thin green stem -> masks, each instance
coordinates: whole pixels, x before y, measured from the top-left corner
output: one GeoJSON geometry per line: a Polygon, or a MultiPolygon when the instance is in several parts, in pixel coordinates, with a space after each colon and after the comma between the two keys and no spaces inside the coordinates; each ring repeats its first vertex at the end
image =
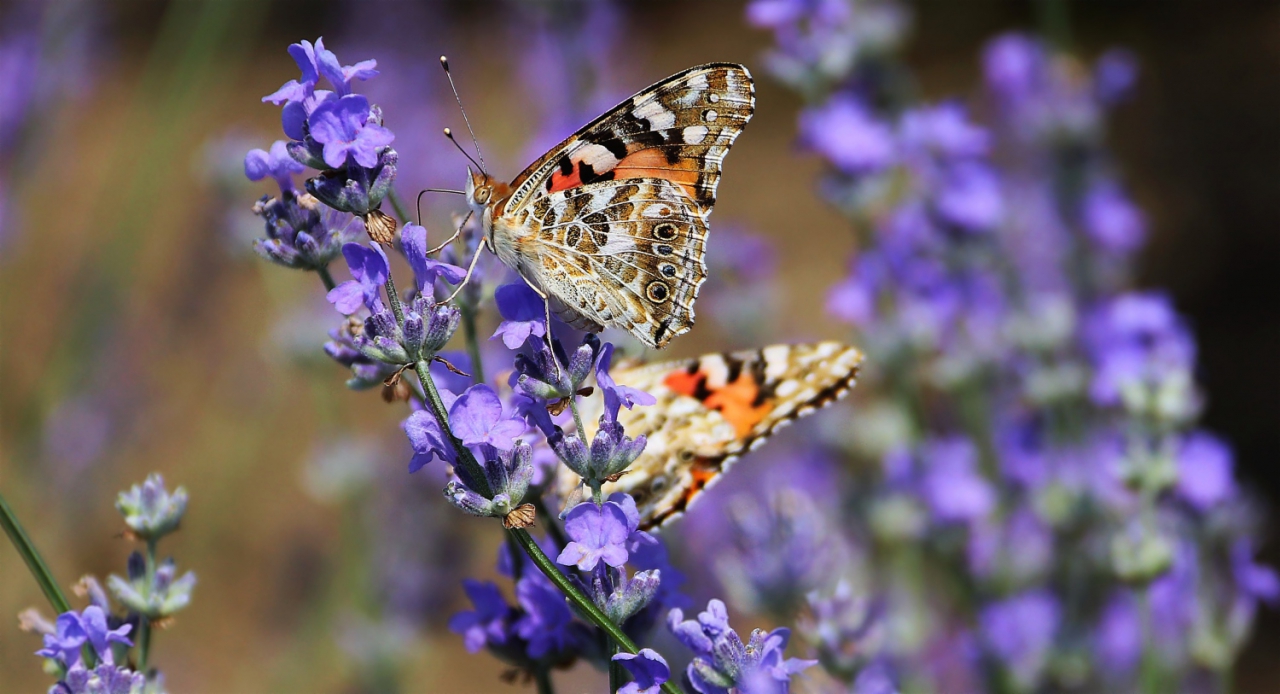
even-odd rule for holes
{"type": "MultiPolygon", "coordinates": [[[[609,664],[609,670],[610,690],[611,694],[615,694],[626,683],[626,674],[621,664],[611,658],[609,664]]],[[[621,652],[619,646],[615,643],[609,651],[611,655],[615,655],[621,652]]]]}
{"type": "MultiPolygon", "coordinates": [[[[59,615],[71,611],[71,607],[65,595],[59,587],[50,570],[6,500],[0,494],[0,522],[15,548],[24,560],[37,583],[55,611],[59,615]]],[[[83,657],[90,668],[94,667],[97,662],[96,654],[91,646],[87,644],[82,649],[83,657]]]]}
{"type": "Polygon", "coordinates": [[[54,579],[51,572],[9,505],[0,495],[0,522],[15,548],[22,557],[51,605],[59,615],[71,610],[70,604],[54,579]]]}
{"type": "MultiPolygon", "coordinates": [[[[633,654],[638,652],[639,648],[597,605],[574,585],[542,551],[529,533],[523,529],[511,529],[509,532],[548,579],[559,588],[581,613],[602,630],[623,650],[633,654]]],[[[668,694],[680,694],[680,690],[669,680],[660,689],[668,694]]]]}
{"type": "Polygon", "coordinates": [[[476,383],[484,383],[485,379],[478,339],[476,323],[477,310],[473,307],[461,302],[460,307],[461,320],[466,341],[468,354],[471,362],[471,369],[473,378],[476,383]]]}
{"type": "Polygon", "coordinates": [[[327,292],[332,290],[337,286],[329,270],[327,265],[316,270],[327,292]]]}
{"type": "Polygon", "coordinates": [[[539,666],[535,672],[535,678],[538,694],[554,694],[554,688],[550,676],[550,669],[544,666],[539,666]]]}
{"type": "Polygon", "coordinates": [[[396,214],[400,219],[403,225],[414,221],[396,190],[394,188],[390,190],[388,197],[396,214]]]}
{"type": "MultiPolygon", "coordinates": [[[[140,615],[139,634],[139,644],[138,671],[146,672],[150,654],[152,631],[150,620],[146,615],[140,615]]],[[[155,585],[156,558],[156,541],[148,538],[146,552],[146,580],[149,587],[155,585]]]]}

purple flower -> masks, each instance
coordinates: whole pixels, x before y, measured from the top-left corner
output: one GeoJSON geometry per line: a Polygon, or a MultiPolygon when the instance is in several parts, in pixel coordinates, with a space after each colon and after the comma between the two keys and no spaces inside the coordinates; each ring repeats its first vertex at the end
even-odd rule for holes
{"type": "Polygon", "coordinates": [[[511,621],[515,611],[506,601],[495,583],[465,579],[464,589],[475,608],[474,610],[460,612],[451,617],[448,626],[451,631],[463,636],[465,646],[470,653],[475,653],[490,644],[500,645],[505,644],[512,635],[511,621]]]}
{"type": "MultiPolygon", "coordinates": [[[[420,410],[412,413],[401,425],[412,446],[413,455],[409,464],[409,473],[415,472],[437,457],[451,464],[456,464],[456,456],[452,446],[448,443],[435,418],[430,412],[420,410]]],[[[441,395],[452,394],[447,391],[441,391],[441,395]]]]}
{"type": "Polygon", "coordinates": [[[1095,628],[1094,654],[1104,671],[1113,678],[1121,678],[1131,672],[1141,658],[1142,644],[1142,634],[1141,619],[1135,599],[1128,590],[1118,590],[1108,601],[1095,628]]]}
{"type": "Polygon", "coordinates": [[[1235,493],[1235,483],[1233,477],[1233,457],[1230,449],[1225,442],[1205,432],[1195,432],[1181,441],[1176,454],[1178,473],[1177,494],[1199,510],[1204,511],[1231,498],[1235,493]]]}
{"type": "Polygon", "coordinates": [[[1146,222],[1141,210],[1132,203],[1114,183],[1100,183],[1092,187],[1083,200],[1082,220],[1085,230],[1092,241],[1104,250],[1115,253],[1127,253],[1135,250],[1142,245],[1146,235],[1146,222]]]}
{"type": "Polygon", "coordinates": [[[343,246],[343,254],[354,279],[343,283],[328,292],[327,298],[344,316],[355,313],[362,303],[374,312],[382,310],[381,292],[390,271],[385,253],[376,244],[371,248],[355,243],[349,243],[343,246]]]}
{"type": "Polygon", "coordinates": [[[521,435],[526,429],[524,422],[516,418],[504,417],[502,404],[497,395],[488,385],[478,384],[465,391],[450,408],[449,417],[451,428],[464,445],[490,445],[499,450],[510,451],[515,445],[515,438],[521,435]]]}
{"type": "Polygon", "coordinates": [[[1095,92],[1099,100],[1105,104],[1113,104],[1122,100],[1131,93],[1138,77],[1138,60],[1132,52],[1122,49],[1111,49],[1100,56],[1095,66],[1094,75],[1095,92]]]}
{"type": "Polygon", "coordinates": [[[351,93],[350,84],[352,80],[357,79],[364,81],[375,77],[380,73],[376,70],[377,60],[362,61],[352,66],[342,66],[334,53],[323,48],[322,42],[319,38],[316,44],[314,58],[315,66],[320,74],[324,76],[334,88],[338,97],[345,97],[351,93]]]}
{"type": "Polygon", "coordinates": [[[115,643],[132,646],[127,636],[132,629],[131,625],[124,624],[113,630],[109,628],[106,613],[96,605],[90,605],[80,613],[70,611],[58,616],[55,625],[55,633],[44,635],[44,647],[35,655],[58,660],[69,667],[79,662],[82,647],[88,643],[102,662],[110,665],[113,661],[110,644],[115,643]]]}
{"type": "Polygon", "coordinates": [[[294,190],[292,175],[303,172],[306,168],[289,156],[286,142],[278,140],[273,143],[269,152],[259,149],[253,149],[246,155],[244,163],[245,174],[251,181],[257,181],[269,176],[275,180],[282,192],[294,190]]]}
{"type": "Polygon", "coordinates": [[[401,244],[403,252],[413,271],[418,292],[429,297],[433,296],[435,280],[439,277],[452,284],[458,284],[464,279],[466,271],[462,268],[427,257],[427,230],[421,226],[413,223],[405,225],[401,232],[401,244]]]}
{"type": "Polygon", "coordinates": [[[314,45],[305,40],[289,46],[288,51],[295,61],[302,73],[301,80],[290,80],[275,92],[262,98],[262,102],[268,102],[278,105],[284,102],[299,102],[311,96],[318,81],[319,74],[316,62],[316,50],[323,51],[323,39],[319,38],[314,45]]]}
{"type": "Polygon", "coordinates": [[[526,571],[516,587],[517,600],[525,612],[515,623],[516,634],[528,641],[527,656],[535,659],[551,656],[564,657],[580,647],[585,641],[585,628],[574,620],[563,593],[538,571],[526,571]]]}
{"type": "Polygon", "coordinates": [[[670,678],[670,672],[668,664],[662,656],[652,649],[645,648],[640,650],[637,654],[619,653],[613,655],[612,660],[619,663],[631,674],[633,681],[618,689],[617,694],[659,694],[662,685],[670,678]]]}
{"type": "Polygon", "coordinates": [[[1254,601],[1259,600],[1273,606],[1280,600],[1280,577],[1274,569],[1258,564],[1254,560],[1253,543],[1247,538],[1241,538],[1234,541],[1231,547],[1231,567],[1237,588],[1246,599],[1254,601]]]}
{"type": "Polygon", "coordinates": [[[925,446],[920,455],[927,469],[921,486],[923,494],[937,519],[943,522],[976,520],[985,517],[994,507],[996,499],[991,486],[977,471],[977,451],[970,441],[959,438],[950,438],[935,441],[925,446]]]}
{"type": "Polygon", "coordinates": [[[983,60],[986,82],[994,91],[1007,98],[1013,99],[1022,98],[1037,87],[1037,82],[1045,57],[1042,47],[1038,42],[1021,34],[1006,34],[990,42],[984,52],[983,60]]]}
{"type": "Polygon", "coordinates": [[[683,620],[683,611],[676,607],[668,614],[668,627],[677,639],[696,654],[686,673],[693,689],[701,694],[730,694],[731,690],[747,692],[774,692],[788,694],[790,678],[818,661],[782,658],[791,634],[788,629],[779,628],[769,632],[759,629],[753,631],[748,643],[744,643],[730,626],[724,603],[713,599],[708,604],[707,610],[699,615],[697,620],[683,620]]]}
{"type": "Polygon", "coordinates": [[[649,406],[656,403],[654,396],[637,389],[616,384],[610,375],[609,370],[613,348],[612,343],[605,343],[601,351],[596,367],[597,384],[603,392],[605,407],[604,417],[615,423],[620,407],[624,406],[630,410],[636,405],[649,406]]]}
{"type": "Polygon", "coordinates": [[[863,104],[854,97],[842,94],[834,97],[823,106],[806,110],[801,116],[800,131],[806,142],[838,168],[846,173],[857,175],[875,172],[892,164],[896,157],[896,147],[892,131],[886,124],[876,119],[863,104]]]}
{"type": "Polygon", "coordinates": [[[976,163],[964,163],[952,167],[944,178],[942,189],[938,192],[935,202],[939,214],[948,221],[969,231],[981,231],[990,229],[1000,222],[1004,214],[1004,205],[998,178],[989,167],[976,163]]]}
{"type": "Polygon", "coordinates": [[[1033,688],[1043,671],[1061,619],[1061,609],[1057,600],[1047,591],[1036,589],[984,607],[979,619],[983,635],[989,648],[1005,665],[1023,687],[1033,688]]]}
{"type": "Polygon", "coordinates": [[[963,107],[956,103],[945,103],[940,105],[914,109],[904,113],[899,124],[900,136],[905,145],[915,148],[932,151],[942,156],[960,158],[979,157],[986,154],[990,147],[990,135],[985,129],[970,122],[963,107]]]}
{"type": "Polygon", "coordinates": [[[99,664],[92,670],[85,668],[83,664],[78,663],[69,669],[62,681],[49,690],[49,694],[137,694],[144,691],[147,679],[144,674],[108,663],[99,664]]]}
{"type": "Polygon", "coordinates": [[[571,540],[557,558],[557,562],[564,565],[576,565],[580,570],[590,571],[601,561],[612,567],[622,567],[628,560],[627,542],[636,528],[620,505],[609,500],[601,506],[588,502],[580,503],[568,512],[565,522],[565,531],[571,540]]]}
{"type": "Polygon", "coordinates": [[[379,164],[379,150],[390,145],[395,138],[391,131],[375,123],[370,122],[370,106],[366,97],[359,95],[350,95],[337,99],[332,99],[318,106],[309,118],[310,132],[315,141],[323,145],[323,159],[328,166],[335,169],[345,167],[349,156],[361,167],[372,169],[379,164]]]}
{"type": "Polygon", "coordinates": [[[500,286],[495,292],[495,300],[501,314],[504,319],[490,339],[501,337],[508,349],[517,350],[527,341],[530,336],[541,337],[545,336],[545,311],[542,299],[523,282],[500,286]]]}

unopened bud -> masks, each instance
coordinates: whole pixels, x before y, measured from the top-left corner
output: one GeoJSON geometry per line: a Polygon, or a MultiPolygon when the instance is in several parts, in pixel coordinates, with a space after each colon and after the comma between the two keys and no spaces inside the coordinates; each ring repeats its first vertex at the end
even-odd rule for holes
{"type": "Polygon", "coordinates": [[[365,224],[368,235],[374,242],[385,245],[391,244],[394,240],[397,226],[394,219],[379,210],[373,210],[364,219],[365,224]]]}

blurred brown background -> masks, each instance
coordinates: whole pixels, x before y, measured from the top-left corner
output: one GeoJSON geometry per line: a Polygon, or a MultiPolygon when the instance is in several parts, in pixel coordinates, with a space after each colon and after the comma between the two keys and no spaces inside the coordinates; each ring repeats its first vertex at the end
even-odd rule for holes
{"type": "MultiPolygon", "coordinates": [[[[463,162],[437,133],[438,120],[458,126],[434,56],[449,53],[473,120],[497,173],[511,175],[525,164],[530,92],[519,70],[527,37],[502,3],[130,2],[91,4],[94,63],[81,93],[39,124],[46,143],[14,184],[25,221],[0,254],[0,485],[64,584],[85,573],[121,573],[128,550],[112,507],[114,493],[156,469],[189,489],[193,501],[182,531],[161,548],[200,576],[192,606],[156,641],[154,657],[176,692],[348,692],[365,656],[341,643],[360,632],[360,601],[370,590],[358,564],[384,558],[360,541],[362,496],[329,502],[309,463],[325,441],[350,437],[373,452],[375,478],[403,479],[407,450],[397,427],[400,412],[370,394],[345,391],[342,371],[317,352],[330,321],[315,278],[270,267],[247,251],[246,209],[268,187],[237,179],[240,156],[279,137],[278,110],[258,100],[297,74],[285,46],[321,35],[344,62],[377,57],[384,75],[363,90],[384,107],[412,185],[459,185],[463,162]],[[415,95],[382,98],[373,85],[394,80],[415,95]],[[415,102],[435,109],[430,125],[420,122],[415,102]]],[[[1152,242],[1142,261],[1141,284],[1168,288],[1192,321],[1201,347],[1201,380],[1210,397],[1206,424],[1235,444],[1240,476],[1270,501],[1280,499],[1280,359],[1280,133],[1280,7],[1276,4],[1096,0],[1070,4],[1072,39],[1084,55],[1120,44],[1135,50],[1143,66],[1137,97],[1119,110],[1110,138],[1126,180],[1151,218],[1152,242]]],[[[845,270],[850,235],[812,191],[817,166],[792,144],[798,100],[766,77],[758,59],[769,38],[746,27],[738,2],[633,2],[615,54],[626,93],[691,64],[712,60],[745,61],[760,77],[758,115],[734,151],[716,212],[716,224],[742,224],[777,241],[786,292],[775,337],[839,337],[844,331],[822,317],[820,296],[845,270]]],[[[916,29],[907,57],[930,97],[973,93],[982,43],[1000,30],[1036,27],[1037,6],[1027,2],[935,2],[916,3],[916,29]]],[[[516,691],[495,679],[488,655],[468,656],[442,623],[462,600],[456,581],[435,589],[437,603],[420,605],[426,631],[405,643],[405,691],[516,691]]],[[[403,531],[436,549],[426,563],[470,566],[474,575],[490,576],[496,537],[456,514],[427,511],[403,519],[403,531]],[[441,550],[432,536],[462,537],[441,550]]],[[[0,690],[40,691],[48,684],[32,654],[39,643],[10,623],[0,630],[0,690]]],[[[1280,638],[1280,620],[1266,612],[1238,679],[1240,692],[1271,691],[1280,667],[1268,654],[1280,638]]],[[[44,601],[15,553],[0,548],[0,616],[44,601]]],[[[674,345],[680,355],[734,346],[703,329],[674,345]]],[[[427,506],[439,508],[438,479],[422,473],[408,483],[427,506]]],[[[590,687],[599,675],[579,671],[561,678],[565,692],[590,687]]],[[[434,199],[430,217],[440,221],[452,200],[434,199]]]]}

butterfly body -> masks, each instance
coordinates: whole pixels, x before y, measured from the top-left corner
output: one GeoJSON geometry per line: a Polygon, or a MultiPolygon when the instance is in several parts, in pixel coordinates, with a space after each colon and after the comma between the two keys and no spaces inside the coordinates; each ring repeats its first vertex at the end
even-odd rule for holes
{"type": "MultiPolygon", "coordinates": [[[[646,436],[646,449],[617,482],[606,486],[606,492],[623,491],[635,497],[643,527],[652,528],[678,516],[704,491],[715,483],[737,458],[762,444],[780,427],[839,400],[852,388],[864,356],[856,348],[833,341],[798,345],[774,345],[757,350],[707,354],[697,358],[611,370],[614,381],[646,391],[658,400],[654,405],[619,411],[619,420],[628,436],[646,436]]],[[[581,480],[565,467],[557,484],[561,495],[567,495],[581,480]]],[[[582,412],[589,434],[593,434],[597,413],[582,412]]]]}
{"type": "Polygon", "coordinates": [[[693,67],[650,87],[598,118],[543,156],[508,186],[484,174],[470,174],[466,192],[469,205],[479,217],[489,249],[549,299],[559,315],[575,326],[592,331],[610,325],[629,331],[648,346],[659,348],[694,325],[693,303],[706,276],[704,259],[708,217],[714,203],[723,157],[754,110],[754,86],[745,67],[725,63],[693,67]]]}

